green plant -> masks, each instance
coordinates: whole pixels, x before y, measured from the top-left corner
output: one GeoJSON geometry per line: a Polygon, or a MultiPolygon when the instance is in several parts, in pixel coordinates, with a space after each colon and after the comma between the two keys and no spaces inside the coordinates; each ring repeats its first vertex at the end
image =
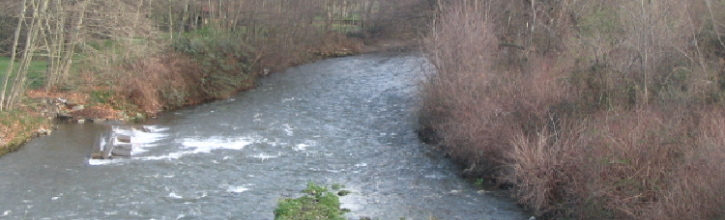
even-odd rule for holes
{"type": "MultiPolygon", "coordinates": [[[[30,64],[27,74],[28,78],[28,88],[33,89],[37,89],[41,88],[44,84],[45,80],[45,73],[47,68],[47,64],[45,60],[33,60],[30,64]]],[[[6,57],[0,57],[0,81],[4,79],[4,78],[7,73],[7,69],[10,63],[10,58],[6,57]]],[[[19,61],[14,66],[14,71],[12,76],[16,75],[15,71],[17,71],[19,66],[19,61]]]]}
{"type": "MultiPolygon", "coordinates": [[[[211,29],[204,29],[194,34],[185,35],[173,42],[171,46],[174,50],[188,55],[195,61],[203,75],[201,79],[201,89],[206,95],[212,99],[226,98],[240,90],[247,89],[253,87],[254,77],[252,74],[255,60],[251,55],[255,53],[255,49],[250,45],[239,39],[235,33],[219,32],[218,33],[211,29]]],[[[177,97],[169,96],[173,99],[180,99],[177,97]]]]}
{"type": "Polygon", "coordinates": [[[339,190],[346,187],[344,184],[334,183],[336,184],[332,184],[331,187],[332,190],[339,190]]]}
{"type": "Polygon", "coordinates": [[[321,219],[328,220],[345,220],[341,215],[343,212],[340,207],[339,197],[333,193],[328,191],[326,187],[309,182],[305,190],[301,191],[307,195],[297,198],[288,198],[280,200],[277,207],[274,211],[275,216],[275,220],[317,220],[321,219]]]}
{"type": "Polygon", "coordinates": [[[348,190],[341,190],[339,191],[338,191],[337,195],[340,196],[345,196],[350,194],[352,192],[348,190]]]}
{"type": "Polygon", "coordinates": [[[481,186],[485,183],[484,182],[483,178],[477,178],[475,181],[475,185],[480,186],[481,186]]]}
{"type": "Polygon", "coordinates": [[[89,101],[92,103],[106,104],[110,104],[110,102],[114,94],[112,91],[104,90],[97,90],[91,92],[89,101]]]}

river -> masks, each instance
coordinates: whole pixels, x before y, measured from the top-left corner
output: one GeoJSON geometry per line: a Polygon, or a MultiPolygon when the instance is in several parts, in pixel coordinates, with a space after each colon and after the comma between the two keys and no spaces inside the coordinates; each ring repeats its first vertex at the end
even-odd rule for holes
{"type": "Polygon", "coordinates": [[[166,113],[143,124],[147,131],[129,130],[126,126],[102,124],[61,124],[53,135],[33,140],[18,151],[0,158],[0,219],[274,219],[273,212],[279,198],[299,196],[308,182],[329,185],[338,183],[353,193],[341,198],[344,208],[351,209],[346,218],[355,219],[364,216],[382,219],[528,219],[527,215],[501,192],[481,193],[481,189],[457,176],[458,168],[433,149],[418,140],[414,131],[417,127],[416,112],[421,101],[417,95],[422,74],[431,70],[424,58],[412,55],[363,55],[351,57],[329,59],[289,69],[262,79],[260,87],[228,99],[166,113]],[[134,157],[108,160],[89,160],[91,147],[110,132],[125,132],[133,135],[134,157]]]}

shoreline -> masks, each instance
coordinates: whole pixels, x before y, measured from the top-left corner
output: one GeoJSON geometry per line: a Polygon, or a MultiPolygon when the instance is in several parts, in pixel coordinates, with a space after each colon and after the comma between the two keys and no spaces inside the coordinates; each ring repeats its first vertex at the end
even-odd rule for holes
{"type": "MultiPolygon", "coordinates": [[[[56,123],[98,123],[117,122],[125,124],[143,121],[154,115],[175,110],[176,108],[165,109],[151,114],[143,113],[140,109],[132,110],[120,110],[108,105],[89,106],[87,100],[93,93],[79,91],[71,92],[48,92],[36,90],[29,90],[25,95],[29,103],[24,103],[23,116],[12,116],[6,117],[6,124],[14,124],[6,129],[0,128],[0,157],[18,150],[24,145],[36,137],[51,135],[56,123]],[[31,124],[21,123],[28,121],[35,121],[31,124]]],[[[380,40],[369,45],[359,45],[359,48],[339,48],[335,50],[310,52],[315,55],[314,58],[293,66],[310,63],[325,59],[340,57],[382,53],[398,53],[412,51],[416,47],[414,42],[402,40],[380,40]]],[[[178,107],[192,106],[204,104],[215,100],[209,100],[202,102],[178,107]]],[[[13,113],[0,112],[2,114],[9,115],[13,113]]],[[[241,90],[236,93],[247,91],[241,90]]],[[[121,105],[128,105],[128,102],[121,105]]]]}

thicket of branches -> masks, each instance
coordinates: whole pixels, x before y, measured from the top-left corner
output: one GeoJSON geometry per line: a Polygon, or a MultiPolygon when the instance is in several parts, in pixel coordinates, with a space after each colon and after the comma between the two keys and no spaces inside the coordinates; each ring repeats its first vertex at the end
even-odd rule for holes
{"type": "Polygon", "coordinates": [[[536,0],[514,1],[440,0],[441,12],[434,22],[433,32],[426,40],[426,47],[438,71],[426,84],[425,121],[444,138],[442,143],[453,157],[467,164],[464,174],[491,177],[500,183],[513,184],[515,193],[520,202],[538,213],[573,217],[579,219],[718,219],[723,217],[725,174],[725,137],[722,131],[725,79],[724,45],[725,3],[708,0],[686,1],[632,1],[536,0]]]}

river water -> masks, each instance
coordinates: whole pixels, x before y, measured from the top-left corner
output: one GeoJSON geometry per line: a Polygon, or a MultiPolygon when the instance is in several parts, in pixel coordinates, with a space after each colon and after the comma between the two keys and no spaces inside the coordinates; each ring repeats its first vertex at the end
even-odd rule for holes
{"type": "Polygon", "coordinates": [[[0,158],[0,219],[274,219],[273,212],[279,198],[297,197],[308,182],[328,185],[338,183],[353,193],[342,198],[343,207],[351,209],[346,218],[355,219],[364,216],[382,219],[527,219],[524,213],[501,193],[481,193],[476,186],[458,177],[455,165],[418,140],[414,131],[417,125],[415,113],[419,103],[417,95],[422,73],[430,71],[430,66],[422,57],[405,55],[365,55],[332,59],[292,68],[263,79],[259,88],[238,95],[229,99],[170,112],[143,124],[147,131],[131,130],[124,126],[97,124],[64,124],[51,136],[35,139],[20,150],[0,158]],[[89,160],[91,147],[110,132],[125,132],[133,135],[134,157],[110,160],[89,160]]]}

